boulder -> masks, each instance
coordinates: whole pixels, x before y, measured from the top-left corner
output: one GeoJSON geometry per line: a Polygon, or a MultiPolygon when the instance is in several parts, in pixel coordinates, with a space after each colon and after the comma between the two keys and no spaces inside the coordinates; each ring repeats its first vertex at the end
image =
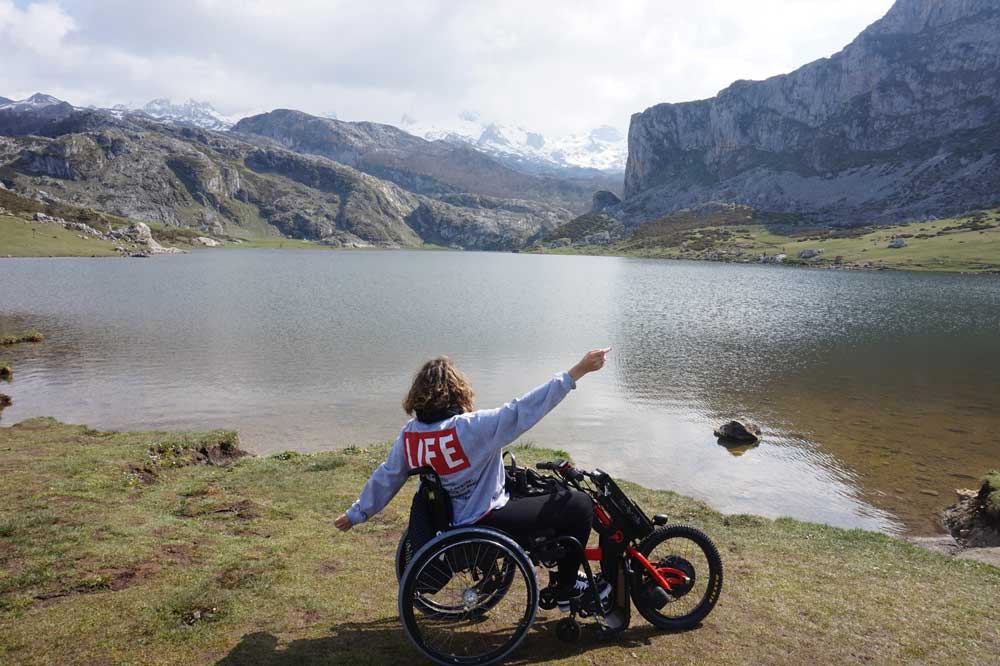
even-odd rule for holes
{"type": "Polygon", "coordinates": [[[104,234],[84,223],[74,222],[66,222],[64,225],[64,229],[81,232],[88,235],[100,238],[104,238],[104,234]]]}
{"type": "Polygon", "coordinates": [[[193,244],[198,244],[209,247],[217,247],[221,245],[221,243],[214,239],[202,236],[199,236],[192,239],[193,244]]]}
{"type": "Polygon", "coordinates": [[[594,193],[590,212],[595,213],[602,212],[608,208],[615,206],[621,203],[621,199],[613,192],[605,190],[601,190],[594,193]]]}
{"type": "Polygon", "coordinates": [[[154,254],[171,254],[182,253],[185,251],[175,248],[169,248],[161,246],[153,237],[151,231],[148,225],[142,222],[137,222],[124,229],[113,230],[110,234],[111,238],[133,243],[141,246],[145,246],[145,249],[138,252],[131,253],[130,256],[148,256],[154,254]]]}
{"type": "Polygon", "coordinates": [[[820,253],[820,251],[812,249],[806,249],[799,252],[798,257],[804,259],[809,259],[818,256],[820,253]]]}
{"type": "Polygon", "coordinates": [[[753,423],[734,420],[723,424],[714,430],[714,434],[719,440],[727,442],[744,443],[755,443],[759,441],[761,436],[761,431],[760,427],[753,423]]]}
{"type": "Polygon", "coordinates": [[[978,490],[963,489],[957,491],[958,502],[944,511],[943,518],[945,525],[959,544],[967,548],[983,548],[1000,547],[1000,471],[991,471],[986,477],[978,490]]]}
{"type": "Polygon", "coordinates": [[[906,243],[904,239],[900,238],[894,238],[887,246],[888,248],[893,249],[897,249],[905,247],[906,243]]]}

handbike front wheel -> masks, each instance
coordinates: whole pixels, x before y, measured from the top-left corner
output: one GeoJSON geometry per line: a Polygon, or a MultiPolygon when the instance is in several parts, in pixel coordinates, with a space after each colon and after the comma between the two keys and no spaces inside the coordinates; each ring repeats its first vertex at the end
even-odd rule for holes
{"type": "Polygon", "coordinates": [[[538,602],[538,588],[532,563],[521,547],[504,535],[491,530],[473,528],[458,530],[438,536],[413,556],[400,580],[399,611],[405,633],[418,650],[436,663],[477,666],[494,663],[506,657],[521,643],[534,621],[538,602]],[[504,581],[502,593],[492,585],[484,586],[484,582],[499,579],[504,581]],[[451,610],[446,613],[426,611],[428,607],[451,610]]]}
{"type": "Polygon", "coordinates": [[[687,581],[671,584],[671,590],[663,589],[645,567],[633,559],[631,589],[633,602],[643,617],[652,624],[662,629],[681,630],[695,626],[709,614],[717,602],[722,589],[723,575],[722,561],[717,549],[709,537],[696,528],[684,525],[670,525],[657,528],[638,545],[637,549],[655,568],[669,572],[663,575],[667,580],[680,578],[675,572],[680,572],[687,581]]]}

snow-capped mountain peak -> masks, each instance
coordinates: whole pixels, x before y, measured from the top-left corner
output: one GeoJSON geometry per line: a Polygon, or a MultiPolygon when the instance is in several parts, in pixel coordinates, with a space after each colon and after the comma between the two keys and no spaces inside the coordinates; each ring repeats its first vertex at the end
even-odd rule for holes
{"type": "Polygon", "coordinates": [[[0,108],[18,111],[29,111],[38,110],[67,103],[53,96],[42,93],[36,93],[25,99],[8,101],[7,103],[0,105],[0,108]]]}
{"type": "Polygon", "coordinates": [[[401,128],[410,133],[429,140],[441,140],[468,144],[479,150],[521,167],[542,172],[565,168],[593,169],[611,173],[623,173],[627,156],[626,137],[616,128],[609,126],[598,127],[587,133],[565,135],[554,137],[531,131],[523,127],[483,121],[479,113],[466,110],[458,114],[454,121],[444,126],[425,125],[407,113],[400,121],[401,128]]]}
{"type": "Polygon", "coordinates": [[[159,121],[163,122],[212,130],[227,130],[235,124],[235,119],[224,115],[215,110],[209,102],[190,99],[185,102],[176,104],[166,98],[157,98],[140,107],[132,109],[142,112],[159,121]]]}

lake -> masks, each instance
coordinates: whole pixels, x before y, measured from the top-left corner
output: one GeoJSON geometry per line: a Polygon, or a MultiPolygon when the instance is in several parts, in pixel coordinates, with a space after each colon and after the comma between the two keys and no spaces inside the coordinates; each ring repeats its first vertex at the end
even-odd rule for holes
{"type": "Polygon", "coordinates": [[[2,416],[5,426],[38,414],[105,429],[238,429],[247,448],[263,454],[286,450],[312,451],[393,439],[406,417],[399,406],[415,369],[430,355],[449,354],[471,379],[481,407],[497,406],[572,365],[590,347],[614,345],[605,370],[585,378],[563,404],[522,439],[567,450],[584,466],[598,466],[629,480],[702,498],[720,510],[797,518],[895,533],[939,532],[936,512],[953,501],[953,488],[973,486],[986,469],[1000,465],[1000,279],[939,274],[846,272],[624,258],[456,252],[233,250],[148,259],[17,259],[0,261],[0,333],[39,328],[46,342],[0,349],[15,365],[15,381],[0,388],[15,400],[2,416]],[[761,445],[744,450],[721,447],[711,433],[714,426],[733,417],[751,418],[765,429],[761,445]]]}

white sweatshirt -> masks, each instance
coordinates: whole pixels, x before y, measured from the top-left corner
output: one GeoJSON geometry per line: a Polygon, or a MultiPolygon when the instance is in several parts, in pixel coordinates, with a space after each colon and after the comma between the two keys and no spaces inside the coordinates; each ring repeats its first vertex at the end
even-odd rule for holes
{"type": "Polygon", "coordinates": [[[405,483],[408,470],[427,465],[435,469],[452,501],[455,526],[475,523],[490,511],[503,507],[509,498],[505,490],[505,477],[502,460],[502,448],[515,440],[534,425],[560,402],[576,385],[568,373],[562,372],[548,382],[497,409],[479,410],[454,416],[429,425],[412,418],[402,429],[385,461],[374,473],[365,486],[358,500],[348,509],[347,514],[353,524],[359,524],[382,510],[405,483]]]}

